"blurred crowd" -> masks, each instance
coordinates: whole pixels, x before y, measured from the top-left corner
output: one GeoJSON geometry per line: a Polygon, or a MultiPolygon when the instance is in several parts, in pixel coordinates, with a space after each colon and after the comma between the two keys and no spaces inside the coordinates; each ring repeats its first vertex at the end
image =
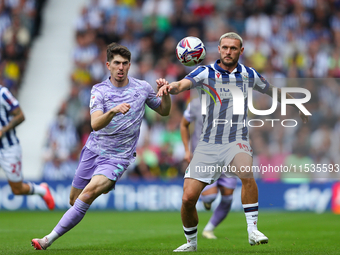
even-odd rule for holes
{"type": "Polygon", "coordinates": [[[41,13],[45,0],[0,0],[0,79],[0,84],[6,86],[16,97],[26,67],[27,59],[29,55],[30,48],[33,40],[39,33],[41,21],[41,13]]]}
{"type": "MultiPolygon", "coordinates": [[[[107,78],[109,74],[105,66],[106,58],[106,45],[112,42],[117,42],[128,47],[132,54],[130,75],[147,81],[156,89],[155,79],[163,77],[170,82],[181,79],[194,68],[183,67],[175,57],[175,48],[179,40],[187,36],[200,37],[206,46],[207,54],[204,64],[213,63],[218,57],[217,45],[220,35],[230,31],[238,32],[243,38],[245,51],[239,62],[254,68],[276,87],[304,87],[311,92],[312,99],[305,105],[312,115],[308,124],[302,125],[296,109],[287,107],[287,116],[281,116],[279,109],[270,116],[265,117],[249,115],[249,119],[295,119],[300,123],[295,127],[283,127],[281,122],[275,122],[274,127],[268,121],[260,128],[250,128],[251,145],[254,151],[254,164],[275,166],[284,165],[326,164],[328,170],[340,163],[340,87],[339,83],[340,71],[340,0],[334,0],[187,0],[89,0],[87,4],[80,10],[74,24],[76,46],[73,53],[74,66],[70,78],[70,93],[61,105],[58,115],[49,130],[44,156],[44,178],[61,180],[72,178],[80,151],[91,131],[89,109],[90,90],[93,85],[107,78]]],[[[136,162],[125,172],[124,178],[148,180],[182,178],[187,164],[183,162],[184,152],[179,129],[182,114],[190,100],[190,92],[174,96],[171,112],[167,118],[161,117],[151,110],[147,108],[139,139],[136,162]]],[[[257,176],[267,181],[290,180],[286,177],[298,177],[295,181],[324,181],[330,178],[339,178],[339,174],[329,171],[320,175],[314,171],[294,176],[281,172],[261,174],[257,176]]],[[[5,43],[5,39],[15,41],[17,46],[23,49],[29,45],[26,38],[23,43],[18,36],[7,36],[1,27],[2,40],[3,58],[11,53],[12,43],[5,43]]],[[[28,24],[19,22],[21,16],[30,15],[29,3],[34,1],[7,1],[10,2],[25,2],[27,6],[21,15],[13,15],[11,25],[15,30],[19,27],[32,33],[28,24]]],[[[271,105],[271,97],[254,92],[254,108],[259,109],[269,109],[271,105]]],[[[3,6],[0,19],[9,21],[3,6]]]]}

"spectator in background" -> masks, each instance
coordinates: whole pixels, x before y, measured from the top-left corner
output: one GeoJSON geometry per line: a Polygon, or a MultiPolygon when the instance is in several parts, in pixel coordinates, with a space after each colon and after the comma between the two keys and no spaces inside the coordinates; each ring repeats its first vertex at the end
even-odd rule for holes
{"type": "Polygon", "coordinates": [[[48,180],[52,180],[56,177],[56,180],[65,180],[73,177],[74,175],[75,169],[77,162],[80,149],[77,136],[76,129],[71,120],[65,115],[63,110],[58,113],[56,118],[51,125],[48,132],[47,139],[45,147],[44,158],[45,163],[43,169],[43,173],[44,179],[48,180]]]}
{"type": "Polygon", "coordinates": [[[282,172],[281,175],[281,180],[286,183],[303,183],[310,182],[311,178],[310,171],[309,171],[313,166],[314,162],[311,157],[308,156],[308,149],[302,145],[298,145],[294,148],[293,149],[293,153],[287,157],[284,165],[289,168],[287,169],[292,169],[296,168],[296,172],[290,171],[292,172],[282,172]],[[302,170],[301,172],[299,166],[302,166],[302,170]],[[304,170],[306,166],[306,171],[304,171],[304,170]]]}
{"type": "Polygon", "coordinates": [[[9,90],[15,95],[16,95],[18,90],[21,79],[22,72],[22,68],[24,64],[23,61],[24,61],[22,52],[19,48],[18,45],[15,42],[4,45],[2,57],[3,55],[3,60],[0,66],[4,83],[9,90]]]}
{"type": "Polygon", "coordinates": [[[85,30],[78,32],[76,37],[77,45],[77,46],[74,51],[73,56],[74,61],[76,65],[77,66],[81,68],[85,68],[92,63],[98,55],[99,53],[98,47],[95,43],[95,34],[93,31],[89,30],[85,30]]]}
{"type": "Polygon", "coordinates": [[[63,158],[67,158],[71,156],[74,151],[76,150],[77,146],[78,137],[77,136],[75,127],[70,119],[61,112],[59,112],[57,117],[52,124],[48,132],[47,140],[46,145],[48,149],[52,147],[56,149],[55,150],[59,155],[63,155],[63,158]]]}
{"type": "Polygon", "coordinates": [[[30,31],[24,26],[21,23],[19,16],[13,16],[12,19],[12,25],[7,28],[4,32],[3,37],[3,41],[6,45],[15,42],[18,46],[24,50],[28,47],[29,44],[31,39],[30,35],[30,31]]]}
{"type": "Polygon", "coordinates": [[[271,23],[268,15],[264,14],[259,8],[255,8],[252,15],[245,19],[245,30],[246,36],[251,38],[260,37],[264,39],[269,39],[271,36],[272,31],[271,27],[271,23]]]}
{"type": "Polygon", "coordinates": [[[57,154],[58,151],[55,144],[54,143],[51,149],[53,154],[49,155],[49,159],[45,163],[43,167],[43,179],[46,181],[61,181],[68,180],[72,179],[75,173],[75,170],[77,166],[77,161],[68,159],[65,160],[65,159],[64,155],[61,155],[57,154]]]}
{"type": "Polygon", "coordinates": [[[179,0],[175,0],[173,4],[174,4],[174,10],[173,14],[170,18],[171,26],[172,26],[171,33],[175,36],[173,37],[176,42],[180,41],[181,39],[187,36],[187,30],[193,21],[193,16],[191,12],[189,11],[185,1],[179,0]]]}
{"type": "Polygon", "coordinates": [[[26,62],[29,50],[33,40],[38,33],[40,24],[39,20],[40,20],[43,4],[46,0],[25,0],[9,1],[1,0],[0,3],[0,77],[8,89],[15,95],[16,95],[21,83],[22,76],[25,70],[26,62]]]}
{"type": "Polygon", "coordinates": [[[4,31],[9,27],[11,26],[11,17],[10,12],[7,7],[6,9],[5,1],[0,1],[0,25],[1,23],[0,30],[0,38],[2,39],[4,31]]]}
{"type": "Polygon", "coordinates": [[[173,5],[172,1],[168,0],[145,0],[142,6],[141,10],[144,17],[143,20],[143,27],[144,31],[148,32],[152,32],[154,34],[153,39],[159,45],[164,39],[166,34],[171,28],[170,18],[173,14],[173,5]]]}

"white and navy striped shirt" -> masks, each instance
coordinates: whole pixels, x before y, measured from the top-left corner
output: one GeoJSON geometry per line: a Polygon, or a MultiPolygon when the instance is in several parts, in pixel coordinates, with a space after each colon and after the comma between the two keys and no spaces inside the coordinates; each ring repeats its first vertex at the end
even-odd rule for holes
{"type": "Polygon", "coordinates": [[[193,84],[191,88],[197,88],[201,99],[206,100],[206,104],[202,102],[203,107],[205,107],[206,115],[203,115],[203,128],[200,140],[210,143],[221,144],[230,143],[236,141],[249,141],[247,117],[248,107],[248,88],[252,88],[261,92],[265,93],[269,87],[269,83],[259,74],[252,68],[239,64],[231,73],[223,69],[219,66],[220,60],[217,60],[214,64],[203,66],[199,66],[184,78],[191,80],[193,84]],[[242,92],[244,96],[244,115],[233,115],[233,98],[229,89],[218,87],[227,85],[237,86],[242,92]]]}
{"type": "MultiPolygon", "coordinates": [[[[7,88],[0,85],[0,130],[5,126],[11,121],[12,117],[10,114],[15,108],[19,107],[19,103],[16,98],[13,97],[13,96],[7,88]]],[[[5,149],[13,145],[18,144],[19,144],[19,141],[16,135],[16,133],[15,129],[11,129],[2,136],[0,140],[0,149],[5,149]]]]}

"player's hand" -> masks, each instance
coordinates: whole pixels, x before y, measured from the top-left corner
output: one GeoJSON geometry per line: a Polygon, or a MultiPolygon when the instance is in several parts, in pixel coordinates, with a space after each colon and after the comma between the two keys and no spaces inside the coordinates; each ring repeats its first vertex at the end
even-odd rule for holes
{"type": "Polygon", "coordinates": [[[190,162],[192,158],[192,153],[190,151],[186,151],[185,153],[184,160],[189,163],[190,163],[190,162]]]}
{"type": "Polygon", "coordinates": [[[162,86],[170,84],[167,82],[169,81],[164,80],[166,79],[161,78],[156,80],[157,88],[157,92],[162,86]]]}
{"type": "Polygon", "coordinates": [[[2,130],[0,130],[0,138],[1,138],[3,134],[2,130]]]}
{"type": "Polygon", "coordinates": [[[157,95],[159,97],[163,96],[164,95],[169,95],[171,90],[172,90],[173,87],[170,85],[164,85],[160,88],[159,89],[157,95]]]}
{"type": "Polygon", "coordinates": [[[299,111],[300,118],[301,118],[304,124],[306,124],[308,121],[308,116],[307,116],[301,111],[299,111]]]}
{"type": "Polygon", "coordinates": [[[126,114],[129,110],[131,108],[130,104],[125,103],[121,103],[123,104],[120,104],[116,106],[113,109],[112,107],[112,111],[116,114],[120,112],[123,114],[126,114]]]}

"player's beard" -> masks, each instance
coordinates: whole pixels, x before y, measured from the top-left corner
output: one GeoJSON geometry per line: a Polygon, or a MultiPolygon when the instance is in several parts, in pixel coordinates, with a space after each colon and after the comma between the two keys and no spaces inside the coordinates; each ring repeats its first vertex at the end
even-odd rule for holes
{"type": "Polygon", "coordinates": [[[238,61],[239,58],[231,59],[233,61],[229,62],[226,62],[225,59],[221,57],[221,60],[222,64],[228,67],[232,67],[236,65],[238,61]]]}

